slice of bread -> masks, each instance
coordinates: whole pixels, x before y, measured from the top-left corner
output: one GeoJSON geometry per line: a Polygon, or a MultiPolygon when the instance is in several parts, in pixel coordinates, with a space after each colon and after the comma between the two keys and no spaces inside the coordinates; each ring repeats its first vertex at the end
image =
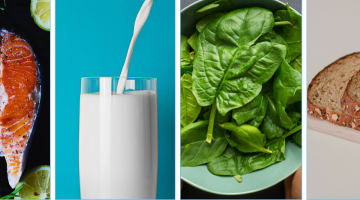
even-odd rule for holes
{"type": "Polygon", "coordinates": [[[352,76],[357,73],[360,69],[360,52],[356,53],[350,54],[339,59],[326,67],[314,77],[308,87],[308,113],[313,116],[322,119],[324,119],[332,123],[343,126],[351,127],[357,130],[360,130],[360,119],[351,115],[347,113],[341,105],[342,98],[347,85],[352,76]]]}
{"type": "Polygon", "coordinates": [[[360,118],[360,71],[358,71],[349,81],[343,94],[341,102],[341,105],[346,112],[356,117],[360,118]]]}

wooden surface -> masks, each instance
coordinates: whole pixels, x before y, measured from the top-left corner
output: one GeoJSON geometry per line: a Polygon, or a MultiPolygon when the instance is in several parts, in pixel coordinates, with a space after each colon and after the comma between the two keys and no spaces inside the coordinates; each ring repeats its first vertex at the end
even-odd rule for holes
{"type": "Polygon", "coordinates": [[[355,142],[360,144],[360,131],[347,127],[336,125],[329,122],[328,121],[319,119],[312,116],[308,114],[308,128],[314,130],[331,135],[338,137],[355,142]]]}

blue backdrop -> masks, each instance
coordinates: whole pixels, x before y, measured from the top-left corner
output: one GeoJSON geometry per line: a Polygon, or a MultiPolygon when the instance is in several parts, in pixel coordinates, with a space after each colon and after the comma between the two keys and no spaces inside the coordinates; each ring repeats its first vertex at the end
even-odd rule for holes
{"type": "MultiPolygon", "coordinates": [[[[56,199],[75,199],[80,198],[78,163],[79,106],[81,77],[98,76],[118,76],[121,71],[132,35],[136,16],[144,0],[109,0],[105,1],[93,0],[80,0],[76,1],[66,0],[56,1],[56,199]]],[[[136,42],[129,70],[129,77],[156,77],[158,81],[159,153],[158,183],[157,198],[166,199],[175,199],[175,88],[175,1],[165,0],[155,0],[150,15],[136,42]]]]}

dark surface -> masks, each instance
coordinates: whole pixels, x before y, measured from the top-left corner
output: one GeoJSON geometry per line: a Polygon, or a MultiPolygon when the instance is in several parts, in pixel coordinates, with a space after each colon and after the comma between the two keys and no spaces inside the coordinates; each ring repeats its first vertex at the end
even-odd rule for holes
{"type": "MultiPolygon", "coordinates": [[[[207,192],[204,191],[196,188],[190,185],[183,181],[183,185],[181,193],[181,199],[284,199],[285,197],[284,183],[283,181],[267,189],[263,190],[262,191],[248,194],[240,195],[220,195],[207,192]]],[[[241,182],[240,184],[239,182],[239,188],[240,186],[241,182]]]]}
{"type": "MultiPolygon", "coordinates": [[[[283,181],[267,189],[258,192],[242,195],[219,195],[203,191],[190,185],[185,182],[183,182],[183,186],[181,192],[181,198],[184,199],[284,199],[285,197],[284,183],[283,181]]],[[[284,3],[288,2],[290,6],[296,10],[301,14],[301,0],[279,0],[284,3]]],[[[181,0],[181,9],[183,9],[187,6],[199,0],[181,0]]]]}
{"type": "MultiPolygon", "coordinates": [[[[41,165],[50,165],[50,32],[44,31],[35,24],[30,12],[30,0],[7,0],[5,7],[3,1],[0,1],[0,7],[5,9],[4,11],[0,11],[0,27],[13,32],[23,38],[29,43],[33,50],[37,59],[39,65],[41,84],[41,95],[40,108],[35,126],[32,133],[32,140],[24,172],[31,168],[41,165]]],[[[7,178],[7,168],[5,158],[0,157],[0,184],[1,196],[8,194],[14,190],[9,186],[7,178]]]]}

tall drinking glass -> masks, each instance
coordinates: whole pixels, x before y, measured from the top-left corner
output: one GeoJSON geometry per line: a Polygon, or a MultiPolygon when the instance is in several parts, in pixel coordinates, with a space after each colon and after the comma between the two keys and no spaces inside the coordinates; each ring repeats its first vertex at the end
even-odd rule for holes
{"type": "Polygon", "coordinates": [[[90,77],[92,78],[81,78],[80,113],[79,150],[79,163],[81,199],[155,199],[157,187],[158,151],[158,122],[156,78],[127,78],[125,89],[123,94],[116,94],[119,77],[90,77]]]}

